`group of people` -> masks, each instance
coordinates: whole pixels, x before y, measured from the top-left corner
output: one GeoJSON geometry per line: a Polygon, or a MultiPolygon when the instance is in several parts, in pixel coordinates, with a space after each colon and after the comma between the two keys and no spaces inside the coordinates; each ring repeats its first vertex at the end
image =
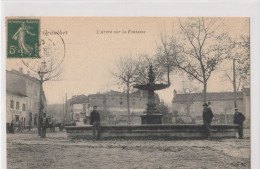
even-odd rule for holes
{"type": "MultiPolygon", "coordinates": [[[[55,132],[55,126],[56,128],[55,121],[52,121],[50,117],[46,117],[46,113],[43,113],[43,116],[40,121],[41,127],[41,133],[40,131],[41,135],[40,133],[41,138],[46,138],[46,132],[47,128],[50,128],[50,132],[55,132]]],[[[62,123],[58,123],[57,126],[58,126],[60,131],[63,131],[63,127],[64,127],[62,123]]]]}
{"type": "MultiPolygon", "coordinates": [[[[211,138],[211,123],[214,116],[214,114],[212,112],[211,108],[209,108],[207,103],[203,104],[203,122],[205,129],[206,138],[209,139],[211,138]]],[[[245,119],[245,116],[240,112],[238,112],[238,108],[235,108],[234,120],[233,122],[238,125],[238,134],[240,139],[243,139],[243,123],[245,119]]]]}
{"type": "Polygon", "coordinates": [[[25,120],[22,119],[20,120],[15,121],[15,118],[11,123],[7,123],[7,132],[12,133],[14,133],[16,131],[23,131],[25,128],[25,120]]]}
{"type": "Polygon", "coordinates": [[[18,121],[16,121],[15,127],[16,125],[16,129],[14,130],[19,131],[17,130],[22,131],[23,131],[24,128],[25,130],[25,121],[22,119],[18,121]]]}

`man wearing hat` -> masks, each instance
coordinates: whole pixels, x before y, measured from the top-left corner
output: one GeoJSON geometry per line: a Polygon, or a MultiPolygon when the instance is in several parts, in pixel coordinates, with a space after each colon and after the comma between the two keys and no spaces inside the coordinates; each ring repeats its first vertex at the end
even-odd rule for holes
{"type": "Polygon", "coordinates": [[[211,131],[210,127],[211,125],[212,119],[214,116],[211,109],[209,107],[208,109],[208,104],[204,103],[203,106],[204,110],[203,111],[203,121],[205,129],[205,131],[207,139],[210,139],[211,135],[211,131]]]}
{"type": "Polygon", "coordinates": [[[48,119],[46,117],[46,113],[43,113],[42,124],[41,137],[42,138],[46,138],[46,130],[48,122],[48,119]]]}
{"type": "Polygon", "coordinates": [[[90,114],[90,125],[93,125],[93,139],[99,139],[100,135],[100,119],[99,112],[97,110],[97,106],[93,106],[93,110],[90,114]]]}
{"type": "Polygon", "coordinates": [[[234,120],[234,124],[238,124],[238,129],[239,139],[242,139],[243,137],[243,123],[245,119],[245,116],[240,112],[238,112],[238,108],[235,108],[234,120]]]}

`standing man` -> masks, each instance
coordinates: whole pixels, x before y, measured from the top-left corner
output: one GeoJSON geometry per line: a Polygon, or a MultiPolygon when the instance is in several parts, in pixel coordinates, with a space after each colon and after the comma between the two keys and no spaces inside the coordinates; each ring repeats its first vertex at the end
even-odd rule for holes
{"type": "Polygon", "coordinates": [[[42,127],[41,138],[46,138],[46,130],[48,122],[47,118],[46,117],[46,113],[43,113],[42,123],[42,127]]]}
{"type": "Polygon", "coordinates": [[[31,129],[32,118],[33,117],[29,116],[28,127],[29,132],[31,129]]]}
{"type": "Polygon", "coordinates": [[[203,121],[205,129],[205,131],[207,139],[210,139],[211,137],[211,130],[210,126],[211,126],[212,119],[214,116],[211,109],[207,107],[209,106],[205,103],[203,105],[204,110],[203,111],[203,121]]]}
{"type": "Polygon", "coordinates": [[[239,139],[243,139],[243,123],[245,119],[245,116],[240,112],[238,112],[238,108],[235,108],[234,120],[234,124],[238,124],[238,129],[239,139]]]}
{"type": "Polygon", "coordinates": [[[97,110],[97,106],[93,106],[93,110],[90,115],[90,125],[93,125],[93,139],[97,139],[98,140],[100,136],[100,119],[99,112],[97,110]]]}

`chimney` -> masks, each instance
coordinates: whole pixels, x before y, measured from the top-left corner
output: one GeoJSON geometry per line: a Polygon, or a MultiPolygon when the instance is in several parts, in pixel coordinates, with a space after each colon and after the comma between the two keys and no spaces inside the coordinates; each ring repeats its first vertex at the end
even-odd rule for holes
{"type": "Polygon", "coordinates": [[[30,76],[30,71],[27,71],[27,75],[30,76]]]}
{"type": "Polygon", "coordinates": [[[20,73],[23,73],[23,68],[20,67],[19,70],[20,73]]]}
{"type": "Polygon", "coordinates": [[[174,88],[173,95],[174,93],[174,97],[176,97],[177,93],[177,92],[174,88]]]}

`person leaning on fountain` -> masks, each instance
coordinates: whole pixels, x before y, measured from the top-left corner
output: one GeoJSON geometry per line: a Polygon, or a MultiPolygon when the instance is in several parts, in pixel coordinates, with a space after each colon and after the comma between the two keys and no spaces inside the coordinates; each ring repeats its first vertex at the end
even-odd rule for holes
{"type": "Polygon", "coordinates": [[[204,103],[203,106],[204,110],[203,111],[203,121],[205,129],[206,137],[208,139],[212,138],[211,137],[211,130],[210,126],[211,126],[212,119],[214,116],[212,112],[211,108],[208,107],[208,104],[204,103]]]}
{"type": "Polygon", "coordinates": [[[245,116],[240,112],[238,112],[238,108],[235,108],[234,120],[234,124],[238,124],[238,129],[239,139],[243,139],[243,123],[245,119],[245,116]]]}
{"type": "Polygon", "coordinates": [[[97,139],[97,141],[100,137],[100,119],[99,112],[97,110],[97,106],[93,106],[93,110],[90,114],[90,125],[93,125],[93,139],[97,139]]]}

